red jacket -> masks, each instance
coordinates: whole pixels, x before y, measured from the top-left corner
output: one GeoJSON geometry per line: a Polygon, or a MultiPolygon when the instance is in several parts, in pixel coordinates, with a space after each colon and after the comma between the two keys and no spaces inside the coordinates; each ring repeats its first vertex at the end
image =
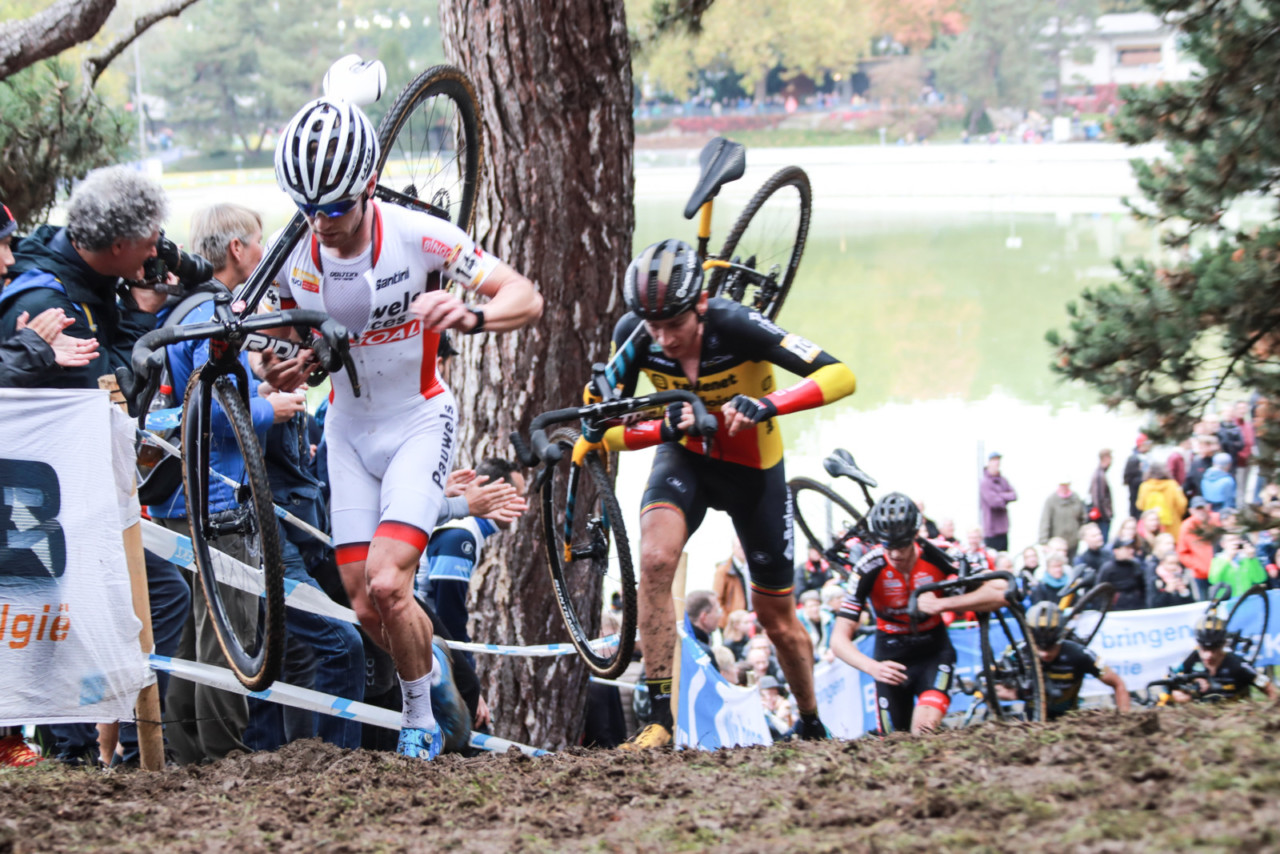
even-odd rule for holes
{"type": "MultiPolygon", "coordinates": [[[[1189,516],[1181,524],[1176,550],[1179,561],[1185,567],[1191,570],[1197,579],[1207,579],[1213,558],[1213,544],[1198,535],[1198,528],[1201,523],[1193,516],[1189,516]]],[[[1210,512],[1206,525],[1215,526],[1220,523],[1217,513],[1210,512]]]]}

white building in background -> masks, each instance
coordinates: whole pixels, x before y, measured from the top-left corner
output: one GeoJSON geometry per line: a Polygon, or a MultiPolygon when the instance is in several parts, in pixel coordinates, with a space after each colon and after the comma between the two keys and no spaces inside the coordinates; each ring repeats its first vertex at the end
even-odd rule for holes
{"type": "Polygon", "coordinates": [[[1097,88],[1187,80],[1199,66],[1178,49],[1178,32],[1155,15],[1147,12],[1104,14],[1097,19],[1094,31],[1086,42],[1093,52],[1092,62],[1076,63],[1069,54],[1062,57],[1060,79],[1067,90],[1084,85],[1097,88]]]}

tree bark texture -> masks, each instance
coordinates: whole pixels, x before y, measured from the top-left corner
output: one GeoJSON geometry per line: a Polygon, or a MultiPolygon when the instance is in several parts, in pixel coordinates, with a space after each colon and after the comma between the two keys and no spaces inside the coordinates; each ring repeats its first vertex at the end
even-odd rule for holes
{"type": "Polygon", "coordinates": [[[105,23],[116,5],[116,0],[59,0],[48,8],[24,20],[6,22],[0,29],[0,80],[5,78],[40,60],[53,56],[68,48],[92,38],[105,23]]]}
{"type": "MultiPolygon", "coordinates": [[[[447,57],[471,77],[479,94],[485,162],[477,203],[476,235],[483,245],[537,283],[545,300],[543,317],[531,328],[506,335],[463,337],[446,374],[460,402],[459,460],[466,463],[491,455],[515,458],[506,435],[542,411],[578,403],[592,362],[606,360],[612,325],[623,311],[619,283],[629,260],[634,223],[632,90],[628,38],[622,0],[446,0],[440,5],[447,57]]],[[[546,566],[537,496],[530,496],[531,510],[513,530],[490,539],[472,583],[471,635],[479,641],[523,645],[567,641],[546,566]]],[[[587,673],[576,656],[553,659],[481,657],[478,661],[498,735],[554,749],[577,743],[583,728],[587,673]]]]}

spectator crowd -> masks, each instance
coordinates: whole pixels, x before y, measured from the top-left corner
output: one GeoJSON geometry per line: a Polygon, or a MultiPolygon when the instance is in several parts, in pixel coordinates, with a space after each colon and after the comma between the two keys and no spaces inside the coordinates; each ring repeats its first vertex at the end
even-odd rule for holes
{"type": "MultiPolygon", "coordinates": [[[[1003,456],[991,453],[978,480],[982,524],[958,537],[953,519],[926,520],[920,535],[946,547],[972,572],[1004,568],[1029,576],[1031,601],[1053,600],[1075,576],[1086,571],[1115,586],[1117,610],[1162,607],[1204,599],[1213,584],[1228,583],[1237,595],[1257,583],[1280,586],[1275,555],[1280,528],[1247,531],[1243,517],[1280,517],[1280,488],[1257,475],[1253,403],[1241,400],[1222,416],[1207,416],[1177,446],[1160,448],[1140,434],[1121,471],[1124,493],[1113,495],[1109,479],[1113,453],[1102,449],[1083,496],[1066,476],[1044,499],[1038,532],[1011,531],[1008,508],[1020,493],[1002,472],[1003,456]]],[[[193,323],[210,318],[212,302],[181,300],[135,285],[168,212],[160,185],[121,166],[92,172],[71,194],[66,228],[44,226],[18,240],[9,209],[0,207],[0,387],[96,388],[96,377],[127,363],[133,340],[162,322],[193,323]]],[[[350,721],[294,710],[161,675],[167,741],[173,760],[185,764],[219,759],[234,750],[271,749],[293,739],[318,736],[338,746],[392,748],[395,743],[350,721]]],[[[468,584],[485,540],[525,510],[523,478],[510,462],[495,458],[452,475],[450,509],[424,555],[414,589],[438,636],[466,641],[468,584]]],[[[770,728],[778,739],[794,732],[798,719],[772,643],[756,619],[744,555],[736,540],[714,572],[711,588],[685,593],[689,627],[729,683],[758,687],[770,728]]],[[[275,500],[317,528],[328,524],[323,405],[310,414],[300,388],[274,388],[266,381],[269,365],[245,355],[254,427],[262,444],[275,500]]],[[[400,700],[389,657],[351,624],[289,610],[285,682],[396,709],[400,700]]],[[[224,665],[202,595],[193,595],[189,575],[155,555],[146,556],[157,653],[224,665]]],[[[262,220],[253,210],[225,203],[196,212],[189,243],[213,265],[214,278],[201,287],[209,294],[229,292],[244,282],[263,255],[262,220]]],[[[815,662],[832,661],[831,631],[844,591],[841,573],[811,547],[795,571],[798,616],[812,643],[815,662]]],[[[137,736],[130,725],[80,723],[39,727],[44,751],[72,764],[137,762],[137,736]]],[[[287,577],[347,603],[331,548],[282,524],[287,577]]],[[[615,745],[646,720],[643,690],[625,702],[615,686],[592,686],[587,742],[615,745]]],[[[472,659],[453,654],[457,682],[477,729],[490,723],[472,659]]],[[[147,501],[151,519],[181,534],[188,528],[180,484],[147,501]]],[[[171,346],[167,356],[174,389],[210,356],[205,342],[171,346]]],[[[20,733],[0,733],[0,764],[28,764],[36,759],[20,733]]],[[[234,444],[219,443],[210,462],[218,470],[242,468],[234,444]]],[[[230,555],[244,558],[245,544],[229,533],[211,544],[230,555]]],[[[211,491],[210,503],[230,511],[236,500],[226,488],[211,491]]]]}

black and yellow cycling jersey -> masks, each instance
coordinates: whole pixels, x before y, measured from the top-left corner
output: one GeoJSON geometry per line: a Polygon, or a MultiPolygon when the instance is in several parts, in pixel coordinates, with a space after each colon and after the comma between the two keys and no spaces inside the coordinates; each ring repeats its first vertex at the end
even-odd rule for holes
{"type": "MultiPolygon", "coordinates": [[[[702,343],[696,382],[689,381],[677,360],[670,358],[643,332],[635,343],[635,355],[620,381],[623,396],[632,396],[641,371],[648,376],[656,390],[687,389],[697,394],[721,424],[711,443],[710,457],[759,469],[771,468],[783,458],[783,445],[776,418],[768,418],[730,438],[724,429],[720,408],[739,394],[772,402],[779,415],[820,406],[851,394],[857,385],[852,370],[815,344],[781,328],[756,311],[726,298],[709,299],[702,321],[702,343]],[[782,390],[776,388],[774,365],[803,377],[799,383],[782,390]]],[[[609,429],[603,442],[612,450],[635,449],[660,443],[660,421],[609,429]]],[[[615,326],[611,355],[625,344],[642,320],[630,312],[615,326]]],[[[693,450],[703,450],[702,438],[686,437],[680,443],[693,450]]]]}
{"type": "Polygon", "coordinates": [[[1170,674],[1182,674],[1204,680],[1208,683],[1208,687],[1200,691],[1200,695],[1220,695],[1232,700],[1248,699],[1251,687],[1264,690],[1269,678],[1236,654],[1228,651],[1215,672],[1211,673],[1197,651],[1193,651],[1181,664],[1170,668],[1170,674]]]}

